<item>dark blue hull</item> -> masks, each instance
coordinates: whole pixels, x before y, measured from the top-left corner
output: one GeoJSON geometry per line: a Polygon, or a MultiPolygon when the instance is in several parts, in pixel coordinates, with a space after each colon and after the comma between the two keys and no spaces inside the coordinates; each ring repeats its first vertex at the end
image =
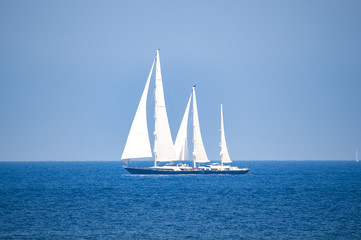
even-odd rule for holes
{"type": "Polygon", "coordinates": [[[150,174],[169,175],[190,174],[203,174],[203,171],[198,170],[196,169],[188,170],[176,171],[172,170],[168,170],[149,168],[142,168],[128,167],[124,166],[125,169],[131,174],[135,174],[146,175],[150,174]]]}
{"type": "Polygon", "coordinates": [[[250,169],[232,170],[227,170],[223,171],[217,170],[202,170],[198,169],[186,170],[176,171],[172,170],[168,170],[149,168],[139,168],[124,166],[124,170],[125,168],[130,174],[149,175],[156,175],[154,174],[163,175],[182,175],[189,174],[187,175],[196,174],[233,174],[231,175],[243,174],[247,173],[250,169]]]}

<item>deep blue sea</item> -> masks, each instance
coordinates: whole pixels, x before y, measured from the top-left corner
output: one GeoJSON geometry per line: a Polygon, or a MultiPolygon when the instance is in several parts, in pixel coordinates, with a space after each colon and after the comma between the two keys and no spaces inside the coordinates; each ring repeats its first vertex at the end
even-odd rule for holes
{"type": "Polygon", "coordinates": [[[233,164],[243,167],[249,167],[251,171],[244,175],[142,176],[129,175],[122,167],[121,162],[0,162],[0,239],[361,239],[361,163],[346,161],[242,161],[233,164]]]}

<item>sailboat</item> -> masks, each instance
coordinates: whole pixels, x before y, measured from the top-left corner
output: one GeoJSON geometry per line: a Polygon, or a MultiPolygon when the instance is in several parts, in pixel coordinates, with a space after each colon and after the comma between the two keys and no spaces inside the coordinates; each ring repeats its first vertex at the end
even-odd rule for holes
{"type": "MultiPolygon", "coordinates": [[[[200,129],[196,99],[195,90],[195,86],[193,86],[191,95],[189,98],[185,112],[174,144],[172,138],[168,120],[164,96],[163,85],[159,53],[157,49],[155,59],[153,63],[144,88],[135,116],[133,120],[125,146],[121,159],[127,164],[124,168],[131,174],[204,174],[210,170],[223,174],[227,173],[227,171],[220,171],[212,169],[205,169],[200,167],[196,165],[209,162],[203,143],[200,129]],[[155,83],[154,100],[155,104],[154,119],[154,140],[153,155],[152,153],[149,139],[147,117],[147,99],[150,82],[154,68],[155,65],[155,83]],[[187,134],[190,103],[193,98],[193,150],[192,154],[193,158],[193,168],[182,162],[184,160],[189,160],[189,156],[187,134]],[[144,168],[132,167],[128,165],[130,159],[141,159],[153,157],[154,153],[154,166],[144,168]],[[173,163],[179,161],[178,165],[173,163]]],[[[235,171],[231,172],[239,174],[235,171]]],[[[241,173],[246,173],[246,170],[241,173]]]]}
{"type": "Polygon", "coordinates": [[[358,150],[356,150],[356,162],[360,161],[358,159],[358,150]]]}

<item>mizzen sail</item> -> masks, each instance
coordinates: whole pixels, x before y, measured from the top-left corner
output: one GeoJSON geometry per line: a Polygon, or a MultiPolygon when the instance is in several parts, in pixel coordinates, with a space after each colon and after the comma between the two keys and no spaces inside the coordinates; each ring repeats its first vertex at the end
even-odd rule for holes
{"type": "Polygon", "coordinates": [[[223,114],[223,106],[221,103],[221,140],[220,145],[221,149],[220,153],[222,166],[223,164],[224,163],[228,163],[232,162],[229,155],[226,143],[224,127],[223,114]]]}

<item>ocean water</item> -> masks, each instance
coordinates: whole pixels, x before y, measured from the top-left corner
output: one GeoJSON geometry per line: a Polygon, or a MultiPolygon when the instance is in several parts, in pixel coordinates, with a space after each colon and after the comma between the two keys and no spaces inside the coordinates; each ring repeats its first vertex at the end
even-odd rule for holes
{"type": "Polygon", "coordinates": [[[234,163],[242,167],[249,167],[251,171],[244,175],[144,176],[128,175],[120,162],[0,162],[0,239],[361,239],[361,163],[346,161],[245,161],[234,163]]]}

